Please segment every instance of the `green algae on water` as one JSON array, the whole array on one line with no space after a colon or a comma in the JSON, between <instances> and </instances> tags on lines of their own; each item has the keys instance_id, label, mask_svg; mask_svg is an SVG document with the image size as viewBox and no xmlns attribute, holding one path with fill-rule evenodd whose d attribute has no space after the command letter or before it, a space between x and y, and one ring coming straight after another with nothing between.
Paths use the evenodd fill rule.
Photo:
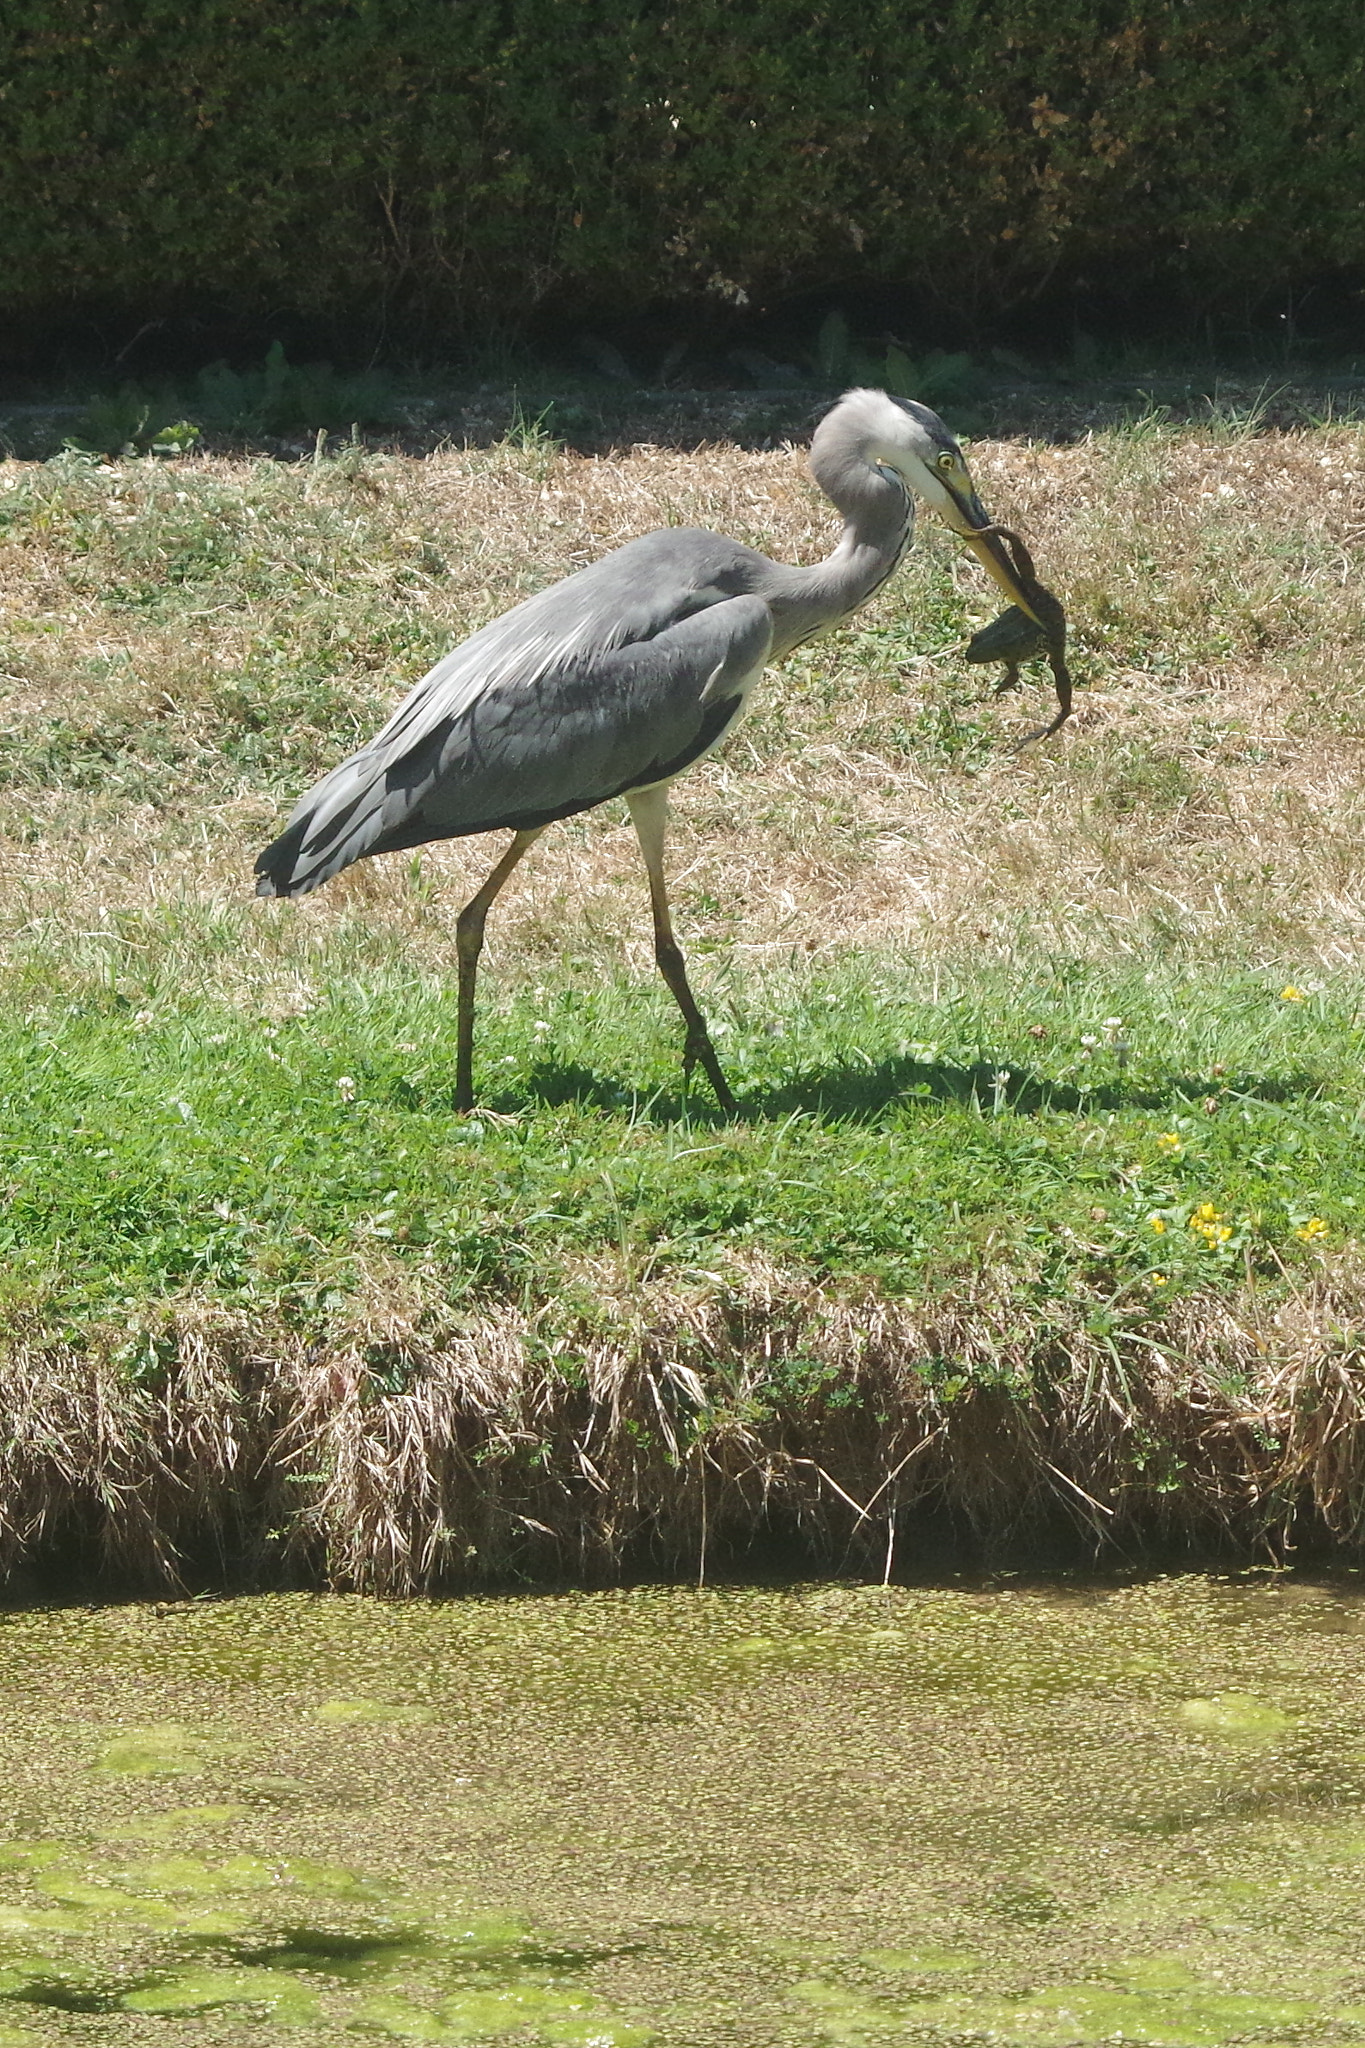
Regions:
<instances>
[{"instance_id":1,"label":"green algae on water","mask_svg":"<svg viewBox=\"0 0 1365 2048\"><path fill-rule=\"evenodd\" d=\"M109 1840L181 1841L204 1833L220 1830L241 1819L251 1809L241 1803L180 1807L161 1814L133 1817L112 1822L100 1832ZM54 1854L62 1853L54 1847Z\"/></svg>"},{"instance_id":2,"label":"green algae on water","mask_svg":"<svg viewBox=\"0 0 1365 2048\"><path fill-rule=\"evenodd\" d=\"M231 1745L207 1740L203 1735L172 1721L120 1732L105 1741L94 1764L95 1770L139 1777L198 1774Z\"/></svg>"},{"instance_id":3,"label":"green algae on water","mask_svg":"<svg viewBox=\"0 0 1365 2048\"><path fill-rule=\"evenodd\" d=\"M322 1722L340 1725L362 1725L368 1723L404 1725L419 1725L433 1719L432 1709L419 1706L389 1704L373 1699L332 1699L323 1702L313 1709L314 1718Z\"/></svg>"},{"instance_id":4,"label":"green algae on water","mask_svg":"<svg viewBox=\"0 0 1365 2048\"><path fill-rule=\"evenodd\" d=\"M89 2040L97 2023L131 2048L360 2042L515 2043L528 2048L810 2048L813 2043L944 2048L982 2036L1023 2048L1096 2048L1119 2037L1154 2048L1365 2048L1365 1635L1351 1581L1284 1582L1230 1579L677 1589L397 1604L287 1596L186 1605L145 1628L131 1611L8 1614L0 1680L0 2017L43 2043Z\"/></svg>"},{"instance_id":5,"label":"green algae on water","mask_svg":"<svg viewBox=\"0 0 1365 2048\"><path fill-rule=\"evenodd\" d=\"M299 1983L266 1970L201 1968L186 1970L125 1994L118 2003L130 2012L164 2015L198 2014L218 2008L248 2006L278 2025L294 2027L318 2021L322 2017L317 1995Z\"/></svg>"},{"instance_id":6,"label":"green algae on water","mask_svg":"<svg viewBox=\"0 0 1365 2048\"><path fill-rule=\"evenodd\" d=\"M1269 1741L1293 1727L1293 1718L1270 1703L1248 1694L1224 1693L1210 1698L1195 1698L1184 1701L1180 1708L1181 1717L1192 1726L1206 1733L1236 1740Z\"/></svg>"},{"instance_id":7,"label":"green algae on water","mask_svg":"<svg viewBox=\"0 0 1365 2048\"><path fill-rule=\"evenodd\" d=\"M878 1949L865 1951L856 1959L879 1972L931 1976L971 1972L982 1968L980 1956L944 1949L927 1948L918 1950Z\"/></svg>"},{"instance_id":8,"label":"green algae on water","mask_svg":"<svg viewBox=\"0 0 1365 2048\"><path fill-rule=\"evenodd\" d=\"M513 2034L573 2048L645 2048L654 2039L652 2029L624 2024L594 2009L591 2000L528 1983L518 1987L474 1989L442 1999L429 2009L398 1998L373 1999L361 2008L356 2023L408 2042L456 2043L491 2039Z\"/></svg>"}]
</instances>

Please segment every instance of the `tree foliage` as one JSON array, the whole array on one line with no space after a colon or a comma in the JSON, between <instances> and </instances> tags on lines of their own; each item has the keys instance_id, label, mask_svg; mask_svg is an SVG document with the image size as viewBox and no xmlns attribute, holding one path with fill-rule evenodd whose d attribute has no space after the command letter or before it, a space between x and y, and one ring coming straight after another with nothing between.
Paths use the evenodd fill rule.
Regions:
<instances>
[{"instance_id":1,"label":"tree foliage","mask_svg":"<svg viewBox=\"0 0 1365 2048\"><path fill-rule=\"evenodd\" d=\"M976 315L1003 309L1060 275L1141 276L1205 303L1282 286L1365 255L1365 52L1356 0L1290 0L1271 10L1240 0L867 0L855 11L788 0L630 0L613 10L585 0L30 0L0 22L0 220L6 257L2 296L13 319L104 302L148 316L204 299L272 313L419 318L451 328L518 320L550 306L631 311L655 301L763 304L822 285L913 283L943 305Z\"/></svg>"}]
</instances>

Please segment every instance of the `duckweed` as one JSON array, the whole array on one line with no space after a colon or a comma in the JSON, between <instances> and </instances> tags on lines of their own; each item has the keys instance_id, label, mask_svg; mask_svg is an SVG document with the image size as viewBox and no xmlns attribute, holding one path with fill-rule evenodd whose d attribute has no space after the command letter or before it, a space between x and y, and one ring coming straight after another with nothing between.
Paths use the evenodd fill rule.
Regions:
<instances>
[{"instance_id":1,"label":"duckweed","mask_svg":"<svg viewBox=\"0 0 1365 2048\"><path fill-rule=\"evenodd\" d=\"M1365 1631L1356 1577L1333 1578L963 1579L933 1585L661 1588L381 1606L358 1599L279 1596L178 1607L147 1628L133 1610L0 1613L0 2044L92 2040L93 2015L129 2044L335 2048L338 2042L519 2043L523 2048L944 2047L985 2036L1005 2048L1095 2048L1119 2038L1151 2048L1365 2048Z\"/></svg>"},{"instance_id":2,"label":"duckweed","mask_svg":"<svg viewBox=\"0 0 1365 2048\"><path fill-rule=\"evenodd\" d=\"M1191 1699L1182 1703L1180 1710L1182 1717L1193 1726L1211 1734L1235 1739L1272 1740L1293 1726L1291 1717L1270 1703L1247 1694L1225 1693L1209 1699Z\"/></svg>"}]
</instances>

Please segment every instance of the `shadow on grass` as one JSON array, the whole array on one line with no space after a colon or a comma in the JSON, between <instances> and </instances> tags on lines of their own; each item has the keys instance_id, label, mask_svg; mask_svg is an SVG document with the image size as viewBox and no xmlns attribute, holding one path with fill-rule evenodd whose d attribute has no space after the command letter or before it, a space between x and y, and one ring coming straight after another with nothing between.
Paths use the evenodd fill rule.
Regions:
<instances>
[{"instance_id":1,"label":"shadow on grass","mask_svg":"<svg viewBox=\"0 0 1365 2048\"><path fill-rule=\"evenodd\" d=\"M1088 1115L1112 1111L1179 1111L1213 1096L1222 1104L1245 1101L1274 1106L1316 1094L1321 1079L1305 1072L1282 1077L1173 1075L1146 1086L1120 1078L1087 1088L1045 1078L1021 1067L1005 1070L983 1060L966 1066L894 1056L866 1066L841 1063L777 1085L748 1089L734 1083L742 1121L776 1121L799 1112L833 1122L872 1122L890 1110L953 1103L986 1114L1029 1116L1045 1112ZM504 1112L526 1107L527 1098L555 1108L573 1103L616 1114L629 1111L654 1123L669 1124L684 1118L722 1124L727 1122L703 1080L686 1093L677 1085L647 1096L580 1064L548 1061L535 1066L522 1090L508 1091L492 1106Z\"/></svg>"}]
</instances>

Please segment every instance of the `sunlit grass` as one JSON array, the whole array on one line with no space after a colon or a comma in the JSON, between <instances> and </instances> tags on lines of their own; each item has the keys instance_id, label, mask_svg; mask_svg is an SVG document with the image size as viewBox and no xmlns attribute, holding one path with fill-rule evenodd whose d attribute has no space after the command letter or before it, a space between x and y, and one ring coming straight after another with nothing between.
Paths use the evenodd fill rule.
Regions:
<instances>
[{"instance_id":1,"label":"sunlit grass","mask_svg":"<svg viewBox=\"0 0 1365 2048\"><path fill-rule=\"evenodd\" d=\"M705 964L713 1029L744 1114L727 1125L702 1089L681 1095L676 1020L662 989L579 971L530 988L491 980L479 1048L484 1117L453 1110L454 1001L442 981L389 969L339 976L291 1007L244 1008L162 978L129 995L53 971L45 991L31 979L0 1033L0 1168L9 1196L1 1233L11 1276L77 1320L188 1288L313 1314L379 1249L418 1270L448 1300L563 1295L579 1262L618 1253L632 1270L687 1285L769 1258L836 1288L847 1283L920 1298L943 1294L986 1267L1021 1303L1081 1302L1153 1313L1191 1287L1291 1282L1358 1234L1365 1042L1354 986L1320 981L1291 1001L1275 976L1103 970L1040 960L1031 975L928 973L893 956L861 953L834 967L741 974L720 959Z\"/></svg>"}]
</instances>

